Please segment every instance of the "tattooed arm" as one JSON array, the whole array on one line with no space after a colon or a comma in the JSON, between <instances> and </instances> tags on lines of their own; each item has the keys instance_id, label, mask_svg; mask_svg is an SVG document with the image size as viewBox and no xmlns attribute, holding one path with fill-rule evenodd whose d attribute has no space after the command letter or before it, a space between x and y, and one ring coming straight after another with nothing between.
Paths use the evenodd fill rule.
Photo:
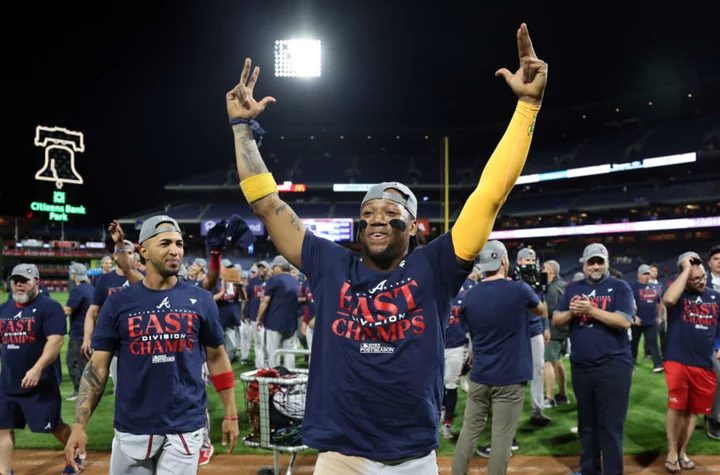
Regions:
<instances>
[{"instance_id":1,"label":"tattooed arm","mask_svg":"<svg viewBox=\"0 0 720 475\"><path fill-rule=\"evenodd\" d=\"M74 469L82 468L75 463L76 451L83 459L87 442L86 427L104 392L108 377L110 364L113 352L95 350L83 372L78 393L75 416L71 434L65 449L66 461L68 465L72 465Z\"/></svg>"},{"instance_id":2,"label":"tattooed arm","mask_svg":"<svg viewBox=\"0 0 720 475\"><path fill-rule=\"evenodd\" d=\"M278 193L273 193L250 204L254 212L264 224L273 242L282 255L296 267L301 268L301 252L306 229L302 222L288 205L280 199ZM268 103L276 101L272 98L267 97L258 102L252 98L253 90L259 74L259 68L255 68L252 75L248 80L251 64L250 60L246 59L239 84L225 96L230 119L237 118L253 119L262 112ZM234 124L233 129L238 174L241 181L256 175L268 173L268 169L262 159L251 128L248 124Z\"/></svg>"}]
</instances>

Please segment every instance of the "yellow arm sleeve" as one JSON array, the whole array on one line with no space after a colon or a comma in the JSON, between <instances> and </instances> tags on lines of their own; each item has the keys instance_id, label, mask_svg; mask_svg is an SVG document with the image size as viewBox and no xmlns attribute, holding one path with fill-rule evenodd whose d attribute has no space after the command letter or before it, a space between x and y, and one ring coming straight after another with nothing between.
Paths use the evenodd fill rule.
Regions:
<instances>
[{"instance_id":1,"label":"yellow arm sleeve","mask_svg":"<svg viewBox=\"0 0 720 475\"><path fill-rule=\"evenodd\" d=\"M536 117L539 107L519 101L514 114L505 133L484 169L478 185L466 202L451 232L455 253L457 257L466 261L473 261L485 244L492 230L496 216L516 182L525 164L534 131Z\"/></svg>"}]
</instances>

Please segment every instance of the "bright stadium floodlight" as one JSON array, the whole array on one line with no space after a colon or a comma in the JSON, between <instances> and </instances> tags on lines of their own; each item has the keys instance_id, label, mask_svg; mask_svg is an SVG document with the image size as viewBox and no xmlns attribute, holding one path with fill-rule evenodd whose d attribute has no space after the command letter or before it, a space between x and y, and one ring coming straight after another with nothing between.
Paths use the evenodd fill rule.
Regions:
<instances>
[{"instance_id":1,"label":"bright stadium floodlight","mask_svg":"<svg viewBox=\"0 0 720 475\"><path fill-rule=\"evenodd\" d=\"M309 39L291 39L289 40L277 40L275 43L275 77L321 77L321 41Z\"/></svg>"}]
</instances>

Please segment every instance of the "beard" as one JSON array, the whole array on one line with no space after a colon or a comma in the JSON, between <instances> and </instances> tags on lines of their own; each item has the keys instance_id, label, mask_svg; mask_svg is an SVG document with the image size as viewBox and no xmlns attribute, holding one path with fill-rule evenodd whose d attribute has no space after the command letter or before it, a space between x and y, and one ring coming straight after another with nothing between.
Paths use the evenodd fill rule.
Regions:
<instances>
[{"instance_id":1,"label":"beard","mask_svg":"<svg viewBox=\"0 0 720 475\"><path fill-rule=\"evenodd\" d=\"M172 269L165 266L163 262L159 262L151 261L152 265L158 272L162 277L166 279L170 277L176 276L180 271L181 266L178 265L177 269Z\"/></svg>"},{"instance_id":2,"label":"beard","mask_svg":"<svg viewBox=\"0 0 720 475\"><path fill-rule=\"evenodd\" d=\"M397 250L393 242L390 242L385 248L378 252L373 252L365 241L363 240L362 244L363 246L363 254L376 265L379 269L389 269L394 261L397 257Z\"/></svg>"},{"instance_id":3,"label":"beard","mask_svg":"<svg viewBox=\"0 0 720 475\"><path fill-rule=\"evenodd\" d=\"M23 293L17 293L13 292L12 297L15 302L21 305L25 305L36 296L37 291L38 290L34 289L30 291Z\"/></svg>"},{"instance_id":4,"label":"beard","mask_svg":"<svg viewBox=\"0 0 720 475\"><path fill-rule=\"evenodd\" d=\"M608 274L608 272L601 272L599 278L594 278L593 275L595 273L589 273L587 278L590 283L595 284L596 284L603 280Z\"/></svg>"}]
</instances>

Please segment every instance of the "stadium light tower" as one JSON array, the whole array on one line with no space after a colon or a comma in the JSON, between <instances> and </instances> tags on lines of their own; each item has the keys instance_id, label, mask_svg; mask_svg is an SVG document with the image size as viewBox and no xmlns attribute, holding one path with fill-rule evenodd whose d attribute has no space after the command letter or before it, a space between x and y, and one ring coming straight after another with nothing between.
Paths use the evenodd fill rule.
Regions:
<instances>
[{"instance_id":1,"label":"stadium light tower","mask_svg":"<svg viewBox=\"0 0 720 475\"><path fill-rule=\"evenodd\" d=\"M289 40L279 40L275 41L275 77L321 77L321 41L313 39L291 39Z\"/></svg>"}]
</instances>

